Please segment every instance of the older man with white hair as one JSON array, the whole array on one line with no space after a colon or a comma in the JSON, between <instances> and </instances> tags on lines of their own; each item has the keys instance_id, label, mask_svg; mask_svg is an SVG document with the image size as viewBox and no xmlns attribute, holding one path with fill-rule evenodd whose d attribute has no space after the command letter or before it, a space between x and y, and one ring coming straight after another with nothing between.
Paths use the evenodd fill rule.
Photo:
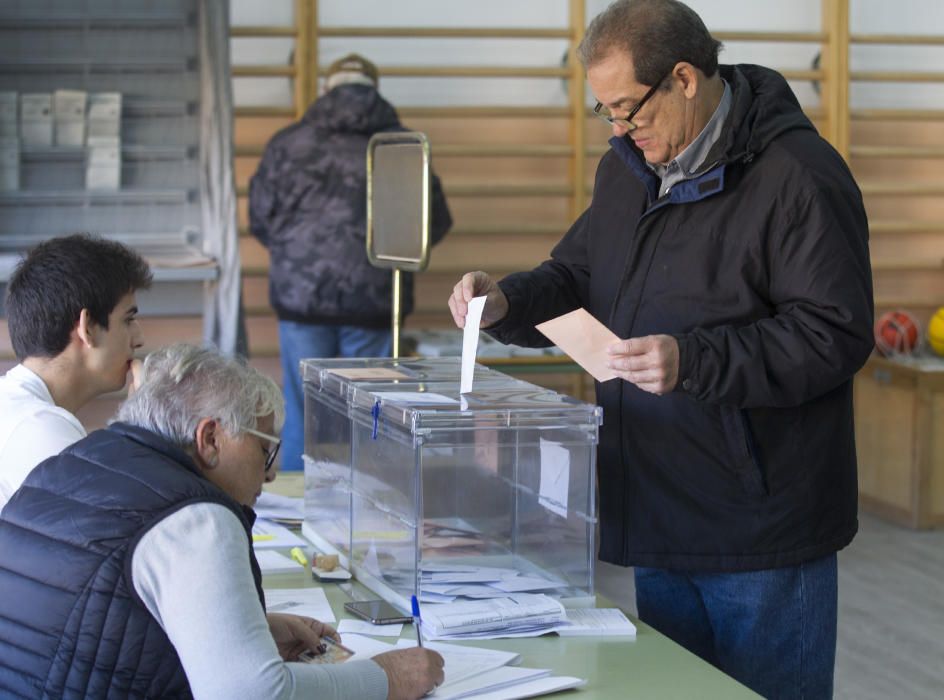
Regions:
<instances>
[{"instance_id":1,"label":"older man with white hair","mask_svg":"<svg viewBox=\"0 0 944 700\"><path fill-rule=\"evenodd\" d=\"M266 612L260 572L252 550L252 509L278 448L283 402L277 385L242 361L189 345L175 345L151 354L145 362L141 387L120 407L115 422L72 445L34 470L0 515L0 682L4 692L26 697L371 698L418 698L442 681L442 657L424 649L400 650L339 666L295 663L302 651L318 649L322 636L338 637L333 629L313 619Z\"/></svg>"}]
</instances>

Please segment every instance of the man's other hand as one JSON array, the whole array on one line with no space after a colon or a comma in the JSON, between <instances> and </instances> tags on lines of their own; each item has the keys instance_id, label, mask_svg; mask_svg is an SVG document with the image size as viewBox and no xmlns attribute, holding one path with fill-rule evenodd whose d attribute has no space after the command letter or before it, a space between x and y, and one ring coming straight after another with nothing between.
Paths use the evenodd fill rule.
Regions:
<instances>
[{"instance_id":1,"label":"man's other hand","mask_svg":"<svg viewBox=\"0 0 944 700\"><path fill-rule=\"evenodd\" d=\"M372 658L386 673L388 680L388 700L416 700L431 692L444 681L444 660L437 652L423 648L417 647L409 649L395 650L376 655Z\"/></svg>"},{"instance_id":2,"label":"man's other hand","mask_svg":"<svg viewBox=\"0 0 944 700\"><path fill-rule=\"evenodd\" d=\"M321 637L328 636L340 642L340 637L334 628L317 620L301 616L283 613L268 613L267 618L271 634L277 646L279 653L284 661L295 661L303 651L316 651L321 644Z\"/></svg>"},{"instance_id":3,"label":"man's other hand","mask_svg":"<svg viewBox=\"0 0 944 700\"><path fill-rule=\"evenodd\" d=\"M653 335L621 340L610 345L607 349L609 355L608 366L616 371L619 377L636 385L642 390L659 395L671 392L677 384L679 369L679 347L676 339L668 335Z\"/></svg>"},{"instance_id":4,"label":"man's other hand","mask_svg":"<svg viewBox=\"0 0 944 700\"><path fill-rule=\"evenodd\" d=\"M465 274L455 286L448 304L456 325L460 328L464 328L466 316L468 311L468 302L474 298L485 295L487 297L483 311L480 327L486 328L504 318L508 311L509 305L506 297L498 285L485 272L477 271Z\"/></svg>"}]
</instances>

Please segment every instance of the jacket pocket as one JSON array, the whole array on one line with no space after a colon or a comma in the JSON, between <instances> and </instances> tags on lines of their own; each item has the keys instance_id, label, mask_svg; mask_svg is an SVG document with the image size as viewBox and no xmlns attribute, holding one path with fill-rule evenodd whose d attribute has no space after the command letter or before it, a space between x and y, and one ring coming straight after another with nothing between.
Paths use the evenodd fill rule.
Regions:
<instances>
[{"instance_id":1,"label":"jacket pocket","mask_svg":"<svg viewBox=\"0 0 944 700\"><path fill-rule=\"evenodd\" d=\"M748 418L744 411L730 406L721 406L720 410L723 429L727 443L728 451L731 456L735 473L747 493L758 496L765 496L769 494L763 468L759 460L755 443Z\"/></svg>"}]
</instances>

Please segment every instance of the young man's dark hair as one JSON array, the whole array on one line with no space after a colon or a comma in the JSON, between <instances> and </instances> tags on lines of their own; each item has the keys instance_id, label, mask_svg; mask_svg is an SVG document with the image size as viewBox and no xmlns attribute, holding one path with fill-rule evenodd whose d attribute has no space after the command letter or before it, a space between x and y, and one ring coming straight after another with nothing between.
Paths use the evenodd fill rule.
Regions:
<instances>
[{"instance_id":1,"label":"young man's dark hair","mask_svg":"<svg viewBox=\"0 0 944 700\"><path fill-rule=\"evenodd\" d=\"M94 322L107 330L110 314L122 297L130 292L149 287L153 277L147 264L137 253L122 244L85 234L76 234L46 241L37 246L21 261L8 285L5 304L10 337L17 359L21 361L27 357L55 357L65 349L82 310L86 309Z\"/></svg>"},{"instance_id":2,"label":"young man's dark hair","mask_svg":"<svg viewBox=\"0 0 944 700\"><path fill-rule=\"evenodd\" d=\"M617 0L591 22L577 51L581 61L587 69L604 58L612 50L624 51L632 58L637 83L652 86L664 79L678 62L688 62L710 78L718 70L718 54L723 44L713 38L699 16L688 6L675 0Z\"/></svg>"}]
</instances>

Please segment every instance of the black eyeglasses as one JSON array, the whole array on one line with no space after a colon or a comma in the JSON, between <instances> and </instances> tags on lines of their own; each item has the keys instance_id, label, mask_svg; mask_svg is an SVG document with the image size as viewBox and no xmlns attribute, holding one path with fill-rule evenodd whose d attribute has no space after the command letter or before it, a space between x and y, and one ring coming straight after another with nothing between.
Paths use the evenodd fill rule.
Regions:
<instances>
[{"instance_id":1,"label":"black eyeglasses","mask_svg":"<svg viewBox=\"0 0 944 700\"><path fill-rule=\"evenodd\" d=\"M250 428L243 428L243 431L274 443L274 448L267 450L263 450L266 457L265 464L265 471L268 472L273 465L280 448L281 443L281 439L272 435Z\"/></svg>"},{"instance_id":2,"label":"black eyeglasses","mask_svg":"<svg viewBox=\"0 0 944 700\"><path fill-rule=\"evenodd\" d=\"M594 109L594 114L611 125L618 125L630 131L634 131L637 127L632 121L633 118L639 111L652 97L657 91L662 84L671 74L670 72L652 86L631 110L625 118L620 118L612 116L610 110L598 101Z\"/></svg>"}]
</instances>

